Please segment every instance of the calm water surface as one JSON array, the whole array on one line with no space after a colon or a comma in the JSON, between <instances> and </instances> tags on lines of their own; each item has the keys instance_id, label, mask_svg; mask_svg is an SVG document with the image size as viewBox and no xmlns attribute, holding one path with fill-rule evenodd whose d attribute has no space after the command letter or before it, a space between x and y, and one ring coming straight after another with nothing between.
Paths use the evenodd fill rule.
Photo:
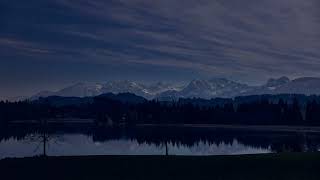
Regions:
<instances>
[{"instance_id":1,"label":"calm water surface","mask_svg":"<svg viewBox=\"0 0 320 180\"><path fill-rule=\"evenodd\" d=\"M121 139L115 140L109 140L105 142L96 142L92 140L92 137L80 134L71 134L73 135L64 134L59 137L58 140L49 140L47 147L47 154L55 156L62 155L165 155L166 151L165 145L160 145L144 143L140 143L136 140ZM212 155L235 154L267 153L272 151L270 148L257 148L244 145L240 143L235 139L232 143L210 144L204 141L200 141L192 146L182 145L170 143L167 143L168 151L169 155ZM0 158L11 157L21 157L32 156L41 154L43 149L41 142L31 142L26 139L18 140L14 138L0 141Z\"/></svg>"},{"instance_id":2,"label":"calm water surface","mask_svg":"<svg viewBox=\"0 0 320 180\"><path fill-rule=\"evenodd\" d=\"M265 132L224 130L217 129L191 128L143 128L134 130L126 129L93 129L89 131L77 130L55 130L49 133L46 145L48 155L54 156L67 155L166 155L166 149L169 155L226 155L243 154L274 153L287 151L294 152L319 151L320 147L320 134L312 133ZM11 157L25 157L39 155L43 153L43 141L42 134L30 130L15 129L14 133L3 133L0 142L0 159Z\"/></svg>"}]
</instances>

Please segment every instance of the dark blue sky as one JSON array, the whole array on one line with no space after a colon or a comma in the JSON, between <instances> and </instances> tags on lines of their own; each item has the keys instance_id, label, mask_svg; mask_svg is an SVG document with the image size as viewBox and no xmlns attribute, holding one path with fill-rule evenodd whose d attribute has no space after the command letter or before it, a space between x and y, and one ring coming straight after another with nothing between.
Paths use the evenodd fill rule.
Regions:
<instances>
[{"instance_id":1,"label":"dark blue sky","mask_svg":"<svg viewBox=\"0 0 320 180\"><path fill-rule=\"evenodd\" d=\"M320 76L320 2L316 0L175 0L152 1L148 0L30 0L26 1L16 0L1 0L0 8L0 97L24 95L29 95L43 89L54 90L73 83L82 81L99 82L123 79L142 81L186 81L197 78L224 77L243 82L256 83L262 84L267 78L286 75L292 78L303 76Z\"/></svg>"}]
</instances>

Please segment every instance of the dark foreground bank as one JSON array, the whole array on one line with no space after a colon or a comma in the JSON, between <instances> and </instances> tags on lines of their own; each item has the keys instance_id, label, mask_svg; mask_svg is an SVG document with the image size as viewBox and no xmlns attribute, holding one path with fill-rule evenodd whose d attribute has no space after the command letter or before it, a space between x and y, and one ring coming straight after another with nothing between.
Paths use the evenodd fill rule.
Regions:
<instances>
[{"instance_id":1,"label":"dark foreground bank","mask_svg":"<svg viewBox=\"0 0 320 180\"><path fill-rule=\"evenodd\" d=\"M291 153L289 154L274 154L256 155L195 157L183 156L96 156L64 157L33 158L11 159L5 159L0 161L0 172L1 179L28 179L32 180L41 179L52 179L56 180L65 179L71 180L86 179L90 180L101 179L145 179L152 180L157 179L161 180L172 179L181 179L185 180L190 179L226 179L247 180L251 179L256 180L270 179L293 180L299 180L320 180L320 153Z\"/></svg>"}]
</instances>

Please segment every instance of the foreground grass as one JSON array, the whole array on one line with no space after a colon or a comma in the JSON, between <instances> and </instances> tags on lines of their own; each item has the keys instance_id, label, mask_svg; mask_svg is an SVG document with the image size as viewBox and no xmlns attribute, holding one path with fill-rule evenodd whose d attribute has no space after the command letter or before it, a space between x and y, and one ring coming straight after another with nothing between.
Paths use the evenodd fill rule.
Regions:
<instances>
[{"instance_id":1,"label":"foreground grass","mask_svg":"<svg viewBox=\"0 0 320 180\"><path fill-rule=\"evenodd\" d=\"M181 179L185 180L190 179L213 179L222 180L226 179L245 180L276 180L274 179L289 180L320 180L320 153L290 153L288 154L276 154L254 155L232 156L208 156L204 157L182 156L92 156L70 157L27 158L15 159L5 159L0 161L0 179L29 179L33 180L40 179L52 179L56 180L65 179L71 180L86 179L90 180L101 179L126 179L130 180L137 179L159 180L174 179Z\"/></svg>"}]
</instances>

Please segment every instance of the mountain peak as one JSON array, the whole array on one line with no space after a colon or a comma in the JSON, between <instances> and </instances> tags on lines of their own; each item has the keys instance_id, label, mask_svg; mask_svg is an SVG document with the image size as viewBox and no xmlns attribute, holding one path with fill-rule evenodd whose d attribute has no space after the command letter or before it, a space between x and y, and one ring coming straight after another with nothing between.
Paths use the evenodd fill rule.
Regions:
<instances>
[{"instance_id":1,"label":"mountain peak","mask_svg":"<svg viewBox=\"0 0 320 180\"><path fill-rule=\"evenodd\" d=\"M283 85L290 82L290 79L288 77L284 76L281 77L276 79L275 78L271 78L267 81L266 86L271 88L275 88Z\"/></svg>"},{"instance_id":2,"label":"mountain peak","mask_svg":"<svg viewBox=\"0 0 320 180\"><path fill-rule=\"evenodd\" d=\"M209 99L219 97L228 98L247 95L270 94L315 94L320 94L320 78L314 78L308 77L295 79L291 81L288 77L283 76L283 77L269 79L265 85L259 86L252 86L223 78L214 78L207 80L199 79L195 79L186 85L175 85L164 82L156 82L152 84L145 84L132 81L115 81L104 83L78 83L55 92L41 92L31 98L32 99L36 99L40 97L56 96L73 97L80 97L97 96L106 93L131 93L148 99L161 98L165 99L192 98L202 98Z\"/></svg>"}]
</instances>

